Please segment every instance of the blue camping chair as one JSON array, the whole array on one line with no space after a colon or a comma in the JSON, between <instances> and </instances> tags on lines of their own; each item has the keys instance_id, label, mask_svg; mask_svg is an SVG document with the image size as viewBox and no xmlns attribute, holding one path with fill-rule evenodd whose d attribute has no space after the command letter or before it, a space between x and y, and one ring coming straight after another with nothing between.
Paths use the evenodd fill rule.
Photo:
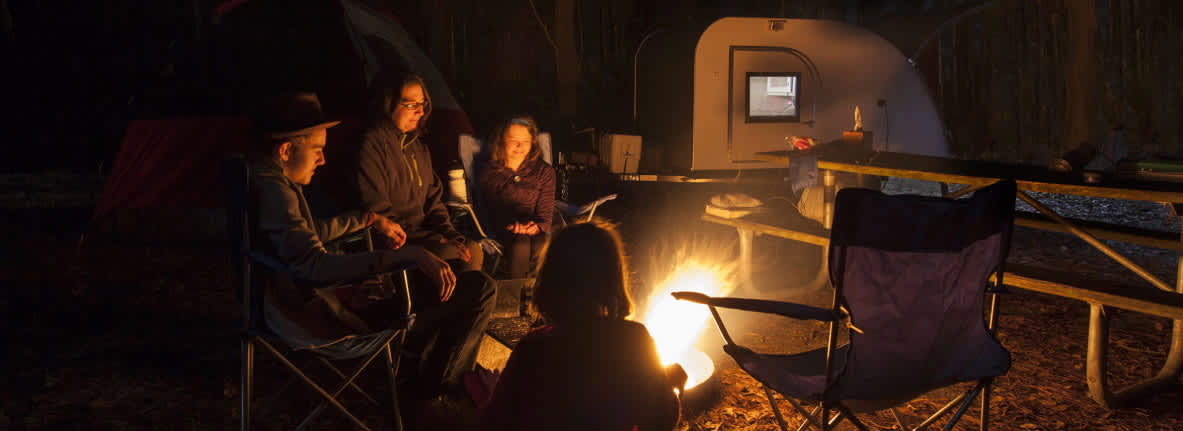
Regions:
<instances>
[{"instance_id":1,"label":"blue camping chair","mask_svg":"<svg viewBox=\"0 0 1183 431\"><path fill-rule=\"evenodd\" d=\"M278 273L292 274L277 258L252 248L251 239L253 222L251 181L248 164L242 157L234 156L223 161L220 172L226 194L227 228L234 279L238 282L242 299L243 330L240 338L242 353L241 382L241 430L246 431L251 427L255 356L255 347L262 347L324 399L296 429L303 429L328 406L334 407L362 430L371 429L342 405L338 398L346 389L352 389L377 405L377 401L353 382L379 355L384 356L389 377L395 430L402 430L395 380L400 360L403 341L414 320L408 288L407 270L412 269L411 265L391 271L369 274L363 280L344 280L321 284L326 288L390 276L397 273L399 293L407 305L402 316L392 316L393 323L390 328L373 333L347 337L335 340L325 340L307 337L284 338L277 333L267 324L264 296L265 277ZM331 391L315 381L288 357L298 354L308 356L324 365L343 380ZM359 242L367 249L373 251L371 229L365 229L334 243L325 243L327 249L340 249ZM347 376L330 361L361 359L354 371ZM310 285L314 282L300 281Z\"/></svg>"},{"instance_id":2,"label":"blue camping chair","mask_svg":"<svg viewBox=\"0 0 1183 431\"><path fill-rule=\"evenodd\" d=\"M781 394L808 421L804 423L825 431L845 418L862 430L868 429L854 414L889 409L899 422L894 407L930 391L962 382L977 382L913 429L923 429L956 408L945 429L951 429L977 396L981 395L981 430L988 429L990 389L993 379L1006 373L1010 366L1010 355L993 334L998 315L996 307L1012 230L1016 184L1008 179L976 191L972 198L959 200L907 195L893 196L865 189L843 189L837 194L829 250L829 272L834 294L832 304L828 309L783 302L734 298L714 298L695 292L674 292L676 298L709 305L726 344L723 349L748 373L762 383L781 429L788 428L773 400L773 391ZM734 343L715 309L732 308L831 323L825 348L789 355L757 353ZM837 347L838 328L846 319L850 343ZM819 403L813 412L806 411L797 400ZM991 301L984 320L984 299ZM997 274L996 283L988 284L990 274Z\"/></svg>"}]
</instances>

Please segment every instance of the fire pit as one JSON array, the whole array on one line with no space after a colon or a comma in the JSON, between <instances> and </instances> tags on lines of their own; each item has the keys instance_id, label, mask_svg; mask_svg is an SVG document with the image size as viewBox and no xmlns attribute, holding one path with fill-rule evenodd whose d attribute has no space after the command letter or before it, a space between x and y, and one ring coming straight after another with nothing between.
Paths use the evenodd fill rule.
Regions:
<instances>
[{"instance_id":1,"label":"fire pit","mask_svg":"<svg viewBox=\"0 0 1183 431\"><path fill-rule=\"evenodd\" d=\"M695 347L711 317L707 308L697 304L675 300L669 293L676 291L692 291L714 296L727 295L732 289L732 279L735 273L735 264L707 264L711 260L678 254L674 269L664 280L660 280L648 298L646 308L639 321L645 324L656 343L659 356L665 365L676 363L681 365L689 377L682 398L684 409L696 410L713 404L719 392L715 366L710 357Z\"/></svg>"},{"instance_id":2,"label":"fire pit","mask_svg":"<svg viewBox=\"0 0 1183 431\"><path fill-rule=\"evenodd\" d=\"M692 349L677 362L686 369L696 369L700 376L705 376L692 387L688 385L681 397L683 412L700 411L705 410L713 406L718 400L721 386L717 371L711 358L706 354L696 349ZM703 374L707 368L711 372Z\"/></svg>"}]
</instances>

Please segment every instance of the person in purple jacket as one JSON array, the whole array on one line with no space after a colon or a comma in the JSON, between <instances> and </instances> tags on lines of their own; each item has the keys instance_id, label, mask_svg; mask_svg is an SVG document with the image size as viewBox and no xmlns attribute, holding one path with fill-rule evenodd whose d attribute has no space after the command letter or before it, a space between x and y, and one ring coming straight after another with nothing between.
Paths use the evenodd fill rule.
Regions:
<instances>
[{"instance_id":1,"label":"person in purple jacket","mask_svg":"<svg viewBox=\"0 0 1183 431\"><path fill-rule=\"evenodd\" d=\"M548 237L554 210L555 174L550 165L543 161L537 140L538 128L534 120L526 116L518 116L509 120L496 131L491 140L492 144L490 160L479 173L479 182L495 236L506 246L507 273L510 278L524 278L529 276Z\"/></svg>"}]
</instances>

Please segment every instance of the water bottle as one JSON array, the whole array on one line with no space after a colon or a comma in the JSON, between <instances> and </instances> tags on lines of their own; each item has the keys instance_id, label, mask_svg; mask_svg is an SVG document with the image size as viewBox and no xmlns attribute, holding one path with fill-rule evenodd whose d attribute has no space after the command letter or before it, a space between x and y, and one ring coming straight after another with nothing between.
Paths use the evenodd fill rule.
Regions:
<instances>
[{"instance_id":1,"label":"water bottle","mask_svg":"<svg viewBox=\"0 0 1183 431\"><path fill-rule=\"evenodd\" d=\"M455 162L448 170L450 196L452 201L464 203L468 203L467 188L463 166L459 162Z\"/></svg>"}]
</instances>

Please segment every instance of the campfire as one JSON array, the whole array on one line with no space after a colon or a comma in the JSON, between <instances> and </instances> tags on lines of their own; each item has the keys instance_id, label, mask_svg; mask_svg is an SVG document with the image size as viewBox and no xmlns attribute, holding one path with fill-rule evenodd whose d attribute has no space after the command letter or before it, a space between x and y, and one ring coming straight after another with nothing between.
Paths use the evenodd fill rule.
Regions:
<instances>
[{"instance_id":1,"label":"campfire","mask_svg":"<svg viewBox=\"0 0 1183 431\"><path fill-rule=\"evenodd\" d=\"M681 365L688 375L686 392L708 380L714 373L714 362L704 353L695 347L695 343L702 335L711 317L708 307L684 301L676 301L669 293L677 291L692 291L714 296L727 295L733 288L732 282L736 267L734 259L721 258L727 254L720 253L720 259L709 259L683 251L673 255L672 271L664 272L667 276L653 284L655 288L647 299L647 306L638 320L644 324L655 340L659 355L664 365L676 363ZM724 264L711 262L729 262Z\"/></svg>"}]
</instances>

